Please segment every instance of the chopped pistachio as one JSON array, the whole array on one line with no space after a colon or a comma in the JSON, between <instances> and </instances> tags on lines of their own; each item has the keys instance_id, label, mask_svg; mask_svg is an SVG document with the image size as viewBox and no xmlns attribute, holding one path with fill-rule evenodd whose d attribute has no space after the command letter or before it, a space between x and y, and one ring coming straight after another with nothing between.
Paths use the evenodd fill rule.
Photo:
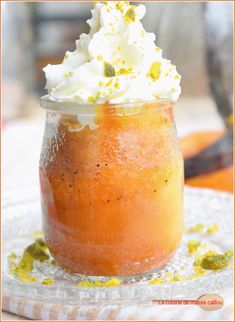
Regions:
<instances>
[{"instance_id":1,"label":"chopped pistachio","mask_svg":"<svg viewBox=\"0 0 235 322\"><path fill-rule=\"evenodd\" d=\"M225 256L229 258L233 257L233 250L227 250L224 254Z\"/></svg>"},{"instance_id":2,"label":"chopped pistachio","mask_svg":"<svg viewBox=\"0 0 235 322\"><path fill-rule=\"evenodd\" d=\"M159 79L161 72L161 63L156 61L157 62L153 62L148 73L147 72L147 76L152 78L152 80L157 81Z\"/></svg>"},{"instance_id":3,"label":"chopped pistachio","mask_svg":"<svg viewBox=\"0 0 235 322\"><path fill-rule=\"evenodd\" d=\"M98 59L96 60L102 61L103 60L103 56L102 55L98 55L96 58Z\"/></svg>"},{"instance_id":4,"label":"chopped pistachio","mask_svg":"<svg viewBox=\"0 0 235 322\"><path fill-rule=\"evenodd\" d=\"M114 85L115 90L116 89L119 89L120 87L119 83L117 81Z\"/></svg>"},{"instance_id":5,"label":"chopped pistachio","mask_svg":"<svg viewBox=\"0 0 235 322\"><path fill-rule=\"evenodd\" d=\"M51 286L52 285L54 284L54 279L50 277L48 278L46 278L42 280L42 284Z\"/></svg>"},{"instance_id":6,"label":"chopped pistachio","mask_svg":"<svg viewBox=\"0 0 235 322\"><path fill-rule=\"evenodd\" d=\"M205 271L202 267L196 266L194 266L194 271L195 273L198 277L206 275Z\"/></svg>"},{"instance_id":7,"label":"chopped pistachio","mask_svg":"<svg viewBox=\"0 0 235 322\"><path fill-rule=\"evenodd\" d=\"M109 77L114 77L116 74L114 67L109 63L108 62L104 62L104 76Z\"/></svg>"},{"instance_id":8,"label":"chopped pistachio","mask_svg":"<svg viewBox=\"0 0 235 322\"><path fill-rule=\"evenodd\" d=\"M174 79L180 79L180 75L178 74L176 75L175 75Z\"/></svg>"},{"instance_id":9,"label":"chopped pistachio","mask_svg":"<svg viewBox=\"0 0 235 322\"><path fill-rule=\"evenodd\" d=\"M100 91L98 92L97 92L96 96L96 100L100 98L102 96Z\"/></svg>"},{"instance_id":10,"label":"chopped pistachio","mask_svg":"<svg viewBox=\"0 0 235 322\"><path fill-rule=\"evenodd\" d=\"M121 282L119 279L115 278L114 278L112 279L111 279L106 282L105 283L105 287L111 287L118 286L122 283Z\"/></svg>"},{"instance_id":11,"label":"chopped pistachio","mask_svg":"<svg viewBox=\"0 0 235 322\"><path fill-rule=\"evenodd\" d=\"M107 87L111 85L112 83L112 79L110 79L106 84Z\"/></svg>"},{"instance_id":12,"label":"chopped pistachio","mask_svg":"<svg viewBox=\"0 0 235 322\"><path fill-rule=\"evenodd\" d=\"M40 243L37 241L26 248L26 250L25 250L33 259L41 261L41 262L46 261L49 259L49 255L45 252L46 246L46 245L40 238Z\"/></svg>"},{"instance_id":13,"label":"chopped pistachio","mask_svg":"<svg viewBox=\"0 0 235 322\"><path fill-rule=\"evenodd\" d=\"M192 233L201 232L205 230L205 226L202 224L196 224L195 226L189 227L187 231L188 233Z\"/></svg>"},{"instance_id":14,"label":"chopped pistachio","mask_svg":"<svg viewBox=\"0 0 235 322\"><path fill-rule=\"evenodd\" d=\"M215 255L218 253L216 251L210 250L206 252L207 253L203 255L210 256Z\"/></svg>"},{"instance_id":15,"label":"chopped pistachio","mask_svg":"<svg viewBox=\"0 0 235 322\"><path fill-rule=\"evenodd\" d=\"M123 3L122 2L118 2L116 5L116 9L120 11L121 11L122 14L124 11L123 7Z\"/></svg>"},{"instance_id":16,"label":"chopped pistachio","mask_svg":"<svg viewBox=\"0 0 235 322\"><path fill-rule=\"evenodd\" d=\"M14 272L14 275L18 277L22 282L30 283L31 282L36 282L38 281L38 277L29 275L29 274L23 271L16 271L18 272Z\"/></svg>"},{"instance_id":17,"label":"chopped pistachio","mask_svg":"<svg viewBox=\"0 0 235 322\"><path fill-rule=\"evenodd\" d=\"M135 22L136 14L135 15L135 11L132 5L126 12L124 17L127 22Z\"/></svg>"},{"instance_id":18,"label":"chopped pistachio","mask_svg":"<svg viewBox=\"0 0 235 322\"><path fill-rule=\"evenodd\" d=\"M33 259L29 253L25 251L19 263L17 264L14 262L10 261L9 265L10 271L10 272L24 282L35 282L37 281L37 277L30 276L29 274L33 269Z\"/></svg>"},{"instance_id":19,"label":"chopped pistachio","mask_svg":"<svg viewBox=\"0 0 235 322\"><path fill-rule=\"evenodd\" d=\"M184 281L185 280L191 280L199 278L199 276L194 274L194 275L189 276L185 277Z\"/></svg>"},{"instance_id":20,"label":"chopped pistachio","mask_svg":"<svg viewBox=\"0 0 235 322\"><path fill-rule=\"evenodd\" d=\"M172 277L172 273L171 272L167 272L165 275L166 278L171 278Z\"/></svg>"},{"instance_id":21,"label":"chopped pistachio","mask_svg":"<svg viewBox=\"0 0 235 322\"><path fill-rule=\"evenodd\" d=\"M222 254L216 254L214 255L207 255L203 256L200 266L205 269L210 270L216 270L224 268L228 266L229 265L229 261L228 257Z\"/></svg>"},{"instance_id":22,"label":"chopped pistachio","mask_svg":"<svg viewBox=\"0 0 235 322\"><path fill-rule=\"evenodd\" d=\"M50 263L52 266L56 266L56 261L54 259L50 261Z\"/></svg>"},{"instance_id":23,"label":"chopped pistachio","mask_svg":"<svg viewBox=\"0 0 235 322\"><path fill-rule=\"evenodd\" d=\"M13 253L9 256L8 255L9 267L10 272L24 282L34 282L38 281L38 277L32 276L28 273L31 273L34 267L34 260L45 261L46 261L51 257L45 252L48 248L48 247L44 240L41 238L37 238L34 243L28 246L24 251L18 263L15 260L17 259L17 255Z\"/></svg>"},{"instance_id":24,"label":"chopped pistachio","mask_svg":"<svg viewBox=\"0 0 235 322\"><path fill-rule=\"evenodd\" d=\"M13 252L8 256L8 260L13 260L17 258L17 255Z\"/></svg>"},{"instance_id":25,"label":"chopped pistachio","mask_svg":"<svg viewBox=\"0 0 235 322\"><path fill-rule=\"evenodd\" d=\"M15 261L16 258L17 260L17 256L13 251L8 257L8 263L10 270L11 270L15 269L17 265Z\"/></svg>"},{"instance_id":26,"label":"chopped pistachio","mask_svg":"<svg viewBox=\"0 0 235 322\"><path fill-rule=\"evenodd\" d=\"M155 278L147 283L151 285L152 284L161 284L166 283L166 280L161 277L156 277L158 278Z\"/></svg>"},{"instance_id":27,"label":"chopped pistachio","mask_svg":"<svg viewBox=\"0 0 235 322\"><path fill-rule=\"evenodd\" d=\"M184 280L184 277L183 276L179 274L175 274L170 280L171 282L175 282L179 281Z\"/></svg>"},{"instance_id":28,"label":"chopped pistachio","mask_svg":"<svg viewBox=\"0 0 235 322\"><path fill-rule=\"evenodd\" d=\"M201 241L195 240L191 240L187 242L188 252L190 254L195 253L200 245L201 245Z\"/></svg>"},{"instance_id":29,"label":"chopped pistachio","mask_svg":"<svg viewBox=\"0 0 235 322\"><path fill-rule=\"evenodd\" d=\"M46 250L47 248L48 250L48 245L46 243L43 239L44 238L36 238L35 241L36 242L43 248Z\"/></svg>"},{"instance_id":30,"label":"chopped pistachio","mask_svg":"<svg viewBox=\"0 0 235 322\"><path fill-rule=\"evenodd\" d=\"M114 278L107 281L102 282L97 280L93 281L86 280L79 282L77 286L80 287L115 287L120 285L121 281L119 279L115 278Z\"/></svg>"},{"instance_id":31,"label":"chopped pistachio","mask_svg":"<svg viewBox=\"0 0 235 322\"><path fill-rule=\"evenodd\" d=\"M133 68L127 68L129 69L125 68L121 68L118 72L117 74L120 75L124 74L128 74L131 73L132 69Z\"/></svg>"},{"instance_id":32,"label":"chopped pistachio","mask_svg":"<svg viewBox=\"0 0 235 322\"><path fill-rule=\"evenodd\" d=\"M219 229L218 223L217 225L216 223L212 225L207 228L207 233L212 234L218 231Z\"/></svg>"},{"instance_id":33,"label":"chopped pistachio","mask_svg":"<svg viewBox=\"0 0 235 322\"><path fill-rule=\"evenodd\" d=\"M66 60L67 59L69 58L69 54L67 52L65 55Z\"/></svg>"},{"instance_id":34,"label":"chopped pistachio","mask_svg":"<svg viewBox=\"0 0 235 322\"><path fill-rule=\"evenodd\" d=\"M67 78L73 75L73 72L71 71L64 73L64 77Z\"/></svg>"},{"instance_id":35,"label":"chopped pistachio","mask_svg":"<svg viewBox=\"0 0 235 322\"><path fill-rule=\"evenodd\" d=\"M91 96L88 97L88 102L92 104L94 104L96 101L95 97Z\"/></svg>"},{"instance_id":36,"label":"chopped pistachio","mask_svg":"<svg viewBox=\"0 0 235 322\"><path fill-rule=\"evenodd\" d=\"M193 266L200 266L203 256L199 255L201 256L197 256L193 264Z\"/></svg>"},{"instance_id":37,"label":"chopped pistachio","mask_svg":"<svg viewBox=\"0 0 235 322\"><path fill-rule=\"evenodd\" d=\"M15 272L19 271L25 272L27 273L32 271L34 266L33 261L34 263L33 257L25 250L22 257L15 270Z\"/></svg>"}]
</instances>

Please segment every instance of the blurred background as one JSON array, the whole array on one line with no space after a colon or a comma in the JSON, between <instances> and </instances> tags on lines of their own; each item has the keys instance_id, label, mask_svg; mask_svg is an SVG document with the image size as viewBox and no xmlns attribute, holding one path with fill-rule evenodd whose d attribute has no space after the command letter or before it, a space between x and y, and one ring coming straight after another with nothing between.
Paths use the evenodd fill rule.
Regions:
<instances>
[{"instance_id":1,"label":"blurred background","mask_svg":"<svg viewBox=\"0 0 235 322\"><path fill-rule=\"evenodd\" d=\"M185 163L186 183L193 186L206 187L229 191L233 190L232 171L232 153L233 87L233 2L158 2L144 3L148 10L143 20L146 31L155 32L157 39L156 44L163 49L163 56L173 61L182 77L182 94L175 108L175 113L177 129L181 139ZM82 32L88 32L86 21L91 15L92 2L6 2L2 3L3 93L3 146L3 182L5 186L9 186L37 181L38 172L37 168L43 133L45 112L39 106L39 99L45 92L45 80L42 68L49 63L54 64L62 62L65 50L75 50L75 41Z\"/></svg>"}]
</instances>

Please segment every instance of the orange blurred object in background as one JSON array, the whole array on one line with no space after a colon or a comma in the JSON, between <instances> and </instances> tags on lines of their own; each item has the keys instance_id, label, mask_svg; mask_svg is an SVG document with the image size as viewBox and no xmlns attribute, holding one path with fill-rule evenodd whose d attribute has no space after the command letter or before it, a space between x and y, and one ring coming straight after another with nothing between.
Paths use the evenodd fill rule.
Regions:
<instances>
[{"instance_id":1,"label":"orange blurred object in background","mask_svg":"<svg viewBox=\"0 0 235 322\"><path fill-rule=\"evenodd\" d=\"M184 181L188 185L196 187L209 188L220 190L223 190L229 192L233 192L233 166L231 166L204 174L189 178ZM184 158L192 157L197 154L223 136L224 131L204 131L202 132L197 132L186 136L181 139L181 145L183 153Z\"/></svg>"}]
</instances>

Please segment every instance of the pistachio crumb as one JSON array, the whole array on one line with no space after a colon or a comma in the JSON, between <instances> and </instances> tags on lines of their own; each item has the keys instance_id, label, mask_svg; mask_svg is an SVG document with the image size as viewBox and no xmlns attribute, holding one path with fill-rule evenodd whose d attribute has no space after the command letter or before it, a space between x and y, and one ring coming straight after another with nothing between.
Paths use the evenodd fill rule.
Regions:
<instances>
[{"instance_id":1,"label":"pistachio crumb","mask_svg":"<svg viewBox=\"0 0 235 322\"><path fill-rule=\"evenodd\" d=\"M135 11L132 5L126 12L124 17L127 22L135 22L136 14L135 15Z\"/></svg>"},{"instance_id":2,"label":"pistachio crumb","mask_svg":"<svg viewBox=\"0 0 235 322\"><path fill-rule=\"evenodd\" d=\"M157 81L159 79L161 72L161 63L157 61L155 62L153 62L148 73L147 72L147 76L152 78L152 80Z\"/></svg>"},{"instance_id":3,"label":"pistachio crumb","mask_svg":"<svg viewBox=\"0 0 235 322\"><path fill-rule=\"evenodd\" d=\"M51 286L52 285L54 284L54 279L50 277L48 278L46 278L42 280L42 284Z\"/></svg>"},{"instance_id":4,"label":"pistachio crumb","mask_svg":"<svg viewBox=\"0 0 235 322\"><path fill-rule=\"evenodd\" d=\"M197 224L194 226L189 227L187 231L188 233L192 233L201 232L205 230L205 226L202 224Z\"/></svg>"},{"instance_id":5,"label":"pistachio crumb","mask_svg":"<svg viewBox=\"0 0 235 322\"><path fill-rule=\"evenodd\" d=\"M73 75L73 72L71 71L64 73L64 77L67 78Z\"/></svg>"},{"instance_id":6,"label":"pistachio crumb","mask_svg":"<svg viewBox=\"0 0 235 322\"><path fill-rule=\"evenodd\" d=\"M77 286L80 287L116 287L120 285L121 283L120 279L114 278L107 281L101 281L97 280L93 281L86 280L79 282Z\"/></svg>"},{"instance_id":7,"label":"pistachio crumb","mask_svg":"<svg viewBox=\"0 0 235 322\"><path fill-rule=\"evenodd\" d=\"M109 77L114 77L116 74L114 67L109 63L108 62L104 62L104 76Z\"/></svg>"},{"instance_id":8,"label":"pistachio crumb","mask_svg":"<svg viewBox=\"0 0 235 322\"><path fill-rule=\"evenodd\" d=\"M191 240L187 242L188 252L190 254L195 253L200 245L201 245L201 241L195 240Z\"/></svg>"},{"instance_id":9,"label":"pistachio crumb","mask_svg":"<svg viewBox=\"0 0 235 322\"><path fill-rule=\"evenodd\" d=\"M170 280L171 282L175 282L179 281L184 280L184 277L183 276L179 274L175 274Z\"/></svg>"},{"instance_id":10,"label":"pistachio crumb","mask_svg":"<svg viewBox=\"0 0 235 322\"><path fill-rule=\"evenodd\" d=\"M120 87L119 83L117 81L114 85L115 90L116 89L119 89Z\"/></svg>"},{"instance_id":11,"label":"pistachio crumb","mask_svg":"<svg viewBox=\"0 0 235 322\"><path fill-rule=\"evenodd\" d=\"M95 97L91 96L88 97L88 102L92 104L94 104L96 101Z\"/></svg>"},{"instance_id":12,"label":"pistachio crumb","mask_svg":"<svg viewBox=\"0 0 235 322\"><path fill-rule=\"evenodd\" d=\"M132 68L121 68L118 72L117 74L120 75L124 74L128 74L132 72Z\"/></svg>"},{"instance_id":13,"label":"pistachio crumb","mask_svg":"<svg viewBox=\"0 0 235 322\"><path fill-rule=\"evenodd\" d=\"M231 250L227 250L224 254L225 256L229 258L233 257L233 250L229 249Z\"/></svg>"},{"instance_id":14,"label":"pistachio crumb","mask_svg":"<svg viewBox=\"0 0 235 322\"><path fill-rule=\"evenodd\" d=\"M166 278L171 278L172 277L172 273L171 272L167 272L165 275Z\"/></svg>"},{"instance_id":15,"label":"pistachio crumb","mask_svg":"<svg viewBox=\"0 0 235 322\"><path fill-rule=\"evenodd\" d=\"M217 225L216 223L212 225L207 228L207 233L212 234L216 233L219 229L218 223Z\"/></svg>"},{"instance_id":16,"label":"pistachio crumb","mask_svg":"<svg viewBox=\"0 0 235 322\"><path fill-rule=\"evenodd\" d=\"M110 79L106 84L107 87L111 85L112 83L112 79Z\"/></svg>"},{"instance_id":17,"label":"pistachio crumb","mask_svg":"<svg viewBox=\"0 0 235 322\"><path fill-rule=\"evenodd\" d=\"M158 278L155 278L147 283L151 285L152 284L161 284L166 283L166 280L165 279L161 277L156 277Z\"/></svg>"},{"instance_id":18,"label":"pistachio crumb","mask_svg":"<svg viewBox=\"0 0 235 322\"><path fill-rule=\"evenodd\" d=\"M229 265L229 261L228 257L223 254L215 254L213 255L205 255L202 259L200 266L205 269L210 270L216 270L224 268L228 266Z\"/></svg>"},{"instance_id":19,"label":"pistachio crumb","mask_svg":"<svg viewBox=\"0 0 235 322\"><path fill-rule=\"evenodd\" d=\"M200 273L204 273L203 269L204 270L215 270L222 269L228 266L229 266L231 257L233 256L233 251L229 250L223 254L220 254L215 251L211 250L209 250L203 255L197 256L193 264L194 266L194 271Z\"/></svg>"}]
</instances>

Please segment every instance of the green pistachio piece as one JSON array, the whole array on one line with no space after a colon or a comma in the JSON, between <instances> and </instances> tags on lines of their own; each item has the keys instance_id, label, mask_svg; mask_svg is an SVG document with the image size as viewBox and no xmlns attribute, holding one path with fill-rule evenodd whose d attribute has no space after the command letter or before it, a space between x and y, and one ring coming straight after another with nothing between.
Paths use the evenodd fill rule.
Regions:
<instances>
[{"instance_id":1,"label":"green pistachio piece","mask_svg":"<svg viewBox=\"0 0 235 322\"><path fill-rule=\"evenodd\" d=\"M148 73L147 74L148 77L151 77L154 81L158 80L161 74L161 63L156 61L157 62L153 62Z\"/></svg>"},{"instance_id":2,"label":"green pistachio piece","mask_svg":"<svg viewBox=\"0 0 235 322\"><path fill-rule=\"evenodd\" d=\"M25 251L29 254L30 254L33 259L38 260L42 262L47 260L49 259L49 255L43 250L45 250L45 246L39 246L41 245L37 242L34 243L27 247Z\"/></svg>"},{"instance_id":3,"label":"green pistachio piece","mask_svg":"<svg viewBox=\"0 0 235 322\"><path fill-rule=\"evenodd\" d=\"M135 20L136 16L135 11L133 7L132 7L128 9L125 15L125 19L129 22L135 22Z\"/></svg>"},{"instance_id":4,"label":"green pistachio piece","mask_svg":"<svg viewBox=\"0 0 235 322\"><path fill-rule=\"evenodd\" d=\"M108 77L112 77L116 76L116 73L114 68L110 63L106 62L104 62L104 76Z\"/></svg>"},{"instance_id":5,"label":"green pistachio piece","mask_svg":"<svg viewBox=\"0 0 235 322\"><path fill-rule=\"evenodd\" d=\"M224 268L228 266L229 265L229 261L228 257L222 254L214 254L216 255L211 255L203 257L200 266L203 268L209 270L216 270Z\"/></svg>"}]
</instances>

